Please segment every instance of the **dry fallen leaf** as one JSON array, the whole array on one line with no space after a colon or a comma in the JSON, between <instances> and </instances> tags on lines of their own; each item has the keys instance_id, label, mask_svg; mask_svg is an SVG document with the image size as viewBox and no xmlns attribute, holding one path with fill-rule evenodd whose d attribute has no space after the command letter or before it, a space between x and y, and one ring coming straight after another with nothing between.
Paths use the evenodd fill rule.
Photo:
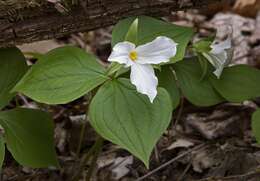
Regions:
<instances>
[{"instance_id":1,"label":"dry fallen leaf","mask_svg":"<svg viewBox=\"0 0 260 181\"><path fill-rule=\"evenodd\" d=\"M118 180L125 176L129 173L130 170L127 167L127 165L129 165L133 164L133 156L129 156L125 157L120 157L116 158L116 159L113 165L110 167L112 171L113 178L117 180Z\"/></svg>"},{"instance_id":2,"label":"dry fallen leaf","mask_svg":"<svg viewBox=\"0 0 260 181\"><path fill-rule=\"evenodd\" d=\"M234 55L231 63L234 64L250 64L251 60L250 53L251 48L250 45L249 35L250 35L254 32L256 23L255 19L243 17L236 14L230 13L217 13L209 22L205 22L204 26L208 28L213 28L217 30L217 40L223 41L229 34L230 36L230 31L226 31L229 29L232 29L232 41L234 49Z\"/></svg>"},{"instance_id":3,"label":"dry fallen leaf","mask_svg":"<svg viewBox=\"0 0 260 181\"><path fill-rule=\"evenodd\" d=\"M167 150L172 150L176 148L187 148L195 145L194 144L194 143L186 139L179 139L177 140L168 147Z\"/></svg>"},{"instance_id":4,"label":"dry fallen leaf","mask_svg":"<svg viewBox=\"0 0 260 181\"><path fill-rule=\"evenodd\" d=\"M257 13L260 9L260 0L237 0L234 6L234 11L239 14L246 16L255 17Z\"/></svg>"}]
</instances>

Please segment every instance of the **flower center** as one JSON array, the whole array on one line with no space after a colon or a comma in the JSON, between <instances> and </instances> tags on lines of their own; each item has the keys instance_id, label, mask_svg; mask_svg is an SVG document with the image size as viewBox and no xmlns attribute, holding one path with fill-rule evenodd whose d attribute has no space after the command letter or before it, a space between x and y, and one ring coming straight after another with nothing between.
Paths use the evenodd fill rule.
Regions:
<instances>
[{"instance_id":1,"label":"flower center","mask_svg":"<svg viewBox=\"0 0 260 181\"><path fill-rule=\"evenodd\" d=\"M137 59L137 52L135 51L131 51L129 55L129 56L132 61L136 61Z\"/></svg>"}]
</instances>

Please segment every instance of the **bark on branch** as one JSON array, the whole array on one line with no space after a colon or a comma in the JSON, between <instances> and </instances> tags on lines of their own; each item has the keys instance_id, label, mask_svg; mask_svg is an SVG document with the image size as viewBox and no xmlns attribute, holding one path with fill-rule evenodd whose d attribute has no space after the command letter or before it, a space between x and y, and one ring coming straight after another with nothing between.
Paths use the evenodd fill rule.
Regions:
<instances>
[{"instance_id":1,"label":"bark on branch","mask_svg":"<svg viewBox=\"0 0 260 181\"><path fill-rule=\"evenodd\" d=\"M120 19L131 16L136 15L164 16L168 15L173 11L185 9L206 7L210 4L228 0L54 0L61 3L51 3L46 0L0 0L0 47L12 46L14 45L48 39L61 37L71 33L88 31L114 24Z\"/></svg>"}]
</instances>

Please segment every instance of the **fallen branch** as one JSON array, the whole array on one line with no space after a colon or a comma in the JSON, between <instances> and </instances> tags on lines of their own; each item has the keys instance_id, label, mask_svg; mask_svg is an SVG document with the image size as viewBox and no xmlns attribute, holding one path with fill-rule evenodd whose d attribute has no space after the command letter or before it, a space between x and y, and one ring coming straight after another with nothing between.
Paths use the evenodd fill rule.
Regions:
<instances>
[{"instance_id":1,"label":"fallen branch","mask_svg":"<svg viewBox=\"0 0 260 181\"><path fill-rule=\"evenodd\" d=\"M163 16L169 15L173 11L195 8L199 8L206 7L214 3L227 2L224 0L115 0L75 0L71 1L78 3L62 4L63 1L53 0L9 0L11 1L0 0L0 47L12 46L14 45L49 39L62 37L69 34L77 32L83 32L100 28L115 24L119 20L126 17L138 15ZM66 0L67 3L70 0Z\"/></svg>"}]
</instances>

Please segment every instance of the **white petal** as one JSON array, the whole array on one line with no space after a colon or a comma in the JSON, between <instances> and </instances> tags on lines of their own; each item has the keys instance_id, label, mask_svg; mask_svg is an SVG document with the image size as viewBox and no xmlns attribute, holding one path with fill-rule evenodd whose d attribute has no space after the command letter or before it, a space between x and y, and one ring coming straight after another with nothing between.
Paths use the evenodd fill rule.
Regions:
<instances>
[{"instance_id":1,"label":"white petal","mask_svg":"<svg viewBox=\"0 0 260 181\"><path fill-rule=\"evenodd\" d=\"M118 43L114 46L111 54L108 59L108 61L113 62L117 62L121 64L126 64L126 66L130 66L133 63L129 57L129 53L135 49L135 45L133 43L127 42L121 42L119 43Z\"/></svg>"},{"instance_id":2,"label":"white petal","mask_svg":"<svg viewBox=\"0 0 260 181\"><path fill-rule=\"evenodd\" d=\"M208 53L203 53L203 54L208 60L215 68L215 71L213 73L218 77L216 78L220 78L222 72L225 66L227 66L229 63L227 55L227 52L225 51L222 52L218 54Z\"/></svg>"},{"instance_id":3,"label":"white petal","mask_svg":"<svg viewBox=\"0 0 260 181\"><path fill-rule=\"evenodd\" d=\"M137 47L136 49L138 56L137 60L136 62L140 64L157 64L170 61L170 58L176 55L177 49L177 43L176 43L171 39L167 37L161 36L160 36L151 42Z\"/></svg>"},{"instance_id":4,"label":"white petal","mask_svg":"<svg viewBox=\"0 0 260 181\"><path fill-rule=\"evenodd\" d=\"M130 77L132 84L134 84L136 87L138 92L139 92L148 96L150 100L151 104L152 103L157 94L157 89L158 81L157 77L156 77L152 66L150 65L143 65L135 63L131 66L131 72Z\"/></svg>"},{"instance_id":5,"label":"white petal","mask_svg":"<svg viewBox=\"0 0 260 181\"><path fill-rule=\"evenodd\" d=\"M232 58L233 54L233 50L231 47L231 38L227 38L226 40L217 44L215 42L215 44L213 43L210 47L213 49L208 53L203 53L204 57L206 57L210 63L214 66L216 70L213 73L218 77L216 78L220 78L222 72L224 68L225 67L229 64Z\"/></svg>"},{"instance_id":6,"label":"white petal","mask_svg":"<svg viewBox=\"0 0 260 181\"><path fill-rule=\"evenodd\" d=\"M213 49L209 52L211 53L216 54L218 54L226 50L231 48L231 38L227 38L225 41L218 43L219 44L213 43L210 47Z\"/></svg>"}]
</instances>

